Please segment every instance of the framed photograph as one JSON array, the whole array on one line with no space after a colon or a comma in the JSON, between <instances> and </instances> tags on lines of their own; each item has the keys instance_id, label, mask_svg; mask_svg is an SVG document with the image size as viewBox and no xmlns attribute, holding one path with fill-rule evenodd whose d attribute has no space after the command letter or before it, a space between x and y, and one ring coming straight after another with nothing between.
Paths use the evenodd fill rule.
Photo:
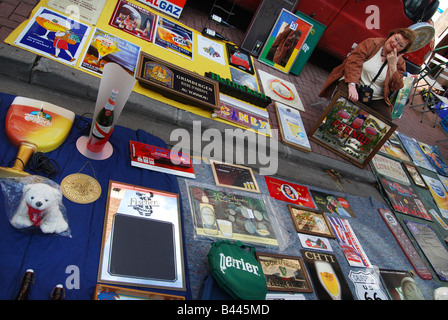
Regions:
<instances>
[{"instance_id":1,"label":"framed photograph","mask_svg":"<svg viewBox=\"0 0 448 320\"><path fill-rule=\"evenodd\" d=\"M258 185L254 175L252 169L247 167L227 163L219 162L214 160L210 160L212 170L216 185L219 186L231 188L239 190L260 193Z\"/></svg>"},{"instance_id":2,"label":"framed photograph","mask_svg":"<svg viewBox=\"0 0 448 320\"><path fill-rule=\"evenodd\" d=\"M226 44L227 50L228 61L230 65L240 70L242 70L253 75L254 73L254 69L251 56L248 52L232 44L228 43Z\"/></svg>"},{"instance_id":3,"label":"framed photograph","mask_svg":"<svg viewBox=\"0 0 448 320\"><path fill-rule=\"evenodd\" d=\"M143 8L125 0L120 0L117 4L114 12L109 23L112 26L125 32L147 41L152 42L157 16L153 13Z\"/></svg>"},{"instance_id":4,"label":"framed photograph","mask_svg":"<svg viewBox=\"0 0 448 320\"><path fill-rule=\"evenodd\" d=\"M117 300L115 301L131 300L185 300L185 297L154 292L133 289L122 287L113 286L101 284L97 284L95 290L94 296L94 300Z\"/></svg>"},{"instance_id":5,"label":"framed photograph","mask_svg":"<svg viewBox=\"0 0 448 320\"><path fill-rule=\"evenodd\" d=\"M98 282L168 289L173 290L186 290L182 236L178 194L161 191L114 181L110 180L109 185L108 196L105 216L98 274Z\"/></svg>"},{"instance_id":6,"label":"framed photograph","mask_svg":"<svg viewBox=\"0 0 448 320\"><path fill-rule=\"evenodd\" d=\"M303 262L302 258L293 256L268 253L256 252L256 257L261 266L266 279L267 287L269 291L300 292L313 292L313 289Z\"/></svg>"},{"instance_id":7,"label":"framed photograph","mask_svg":"<svg viewBox=\"0 0 448 320\"><path fill-rule=\"evenodd\" d=\"M396 130L397 125L382 116L373 110L359 103L353 103L349 101L344 93L338 91L309 134L309 139L326 148L332 151L361 168L365 168L372 158L389 138L392 133Z\"/></svg>"},{"instance_id":8,"label":"framed photograph","mask_svg":"<svg viewBox=\"0 0 448 320\"><path fill-rule=\"evenodd\" d=\"M311 151L311 148L306 131L303 124L301 116L299 111L291 107L289 107L281 103L277 102L275 104L275 108L279 124L282 141L286 144L292 147L308 153Z\"/></svg>"},{"instance_id":9,"label":"framed photograph","mask_svg":"<svg viewBox=\"0 0 448 320\"><path fill-rule=\"evenodd\" d=\"M411 178L414 184L417 186L428 189L428 187L420 173L417 167L413 165L406 163L402 163L402 164Z\"/></svg>"},{"instance_id":10,"label":"framed photograph","mask_svg":"<svg viewBox=\"0 0 448 320\"><path fill-rule=\"evenodd\" d=\"M287 206L294 224L295 228L297 232L302 233L331 238L335 238L335 236L325 214L319 211L315 210L298 207L291 205Z\"/></svg>"},{"instance_id":11,"label":"framed photograph","mask_svg":"<svg viewBox=\"0 0 448 320\"><path fill-rule=\"evenodd\" d=\"M259 61L269 65L276 69L288 74L295 61L313 26L312 24L302 19L296 15L283 8L267 39L259 57Z\"/></svg>"}]
</instances>

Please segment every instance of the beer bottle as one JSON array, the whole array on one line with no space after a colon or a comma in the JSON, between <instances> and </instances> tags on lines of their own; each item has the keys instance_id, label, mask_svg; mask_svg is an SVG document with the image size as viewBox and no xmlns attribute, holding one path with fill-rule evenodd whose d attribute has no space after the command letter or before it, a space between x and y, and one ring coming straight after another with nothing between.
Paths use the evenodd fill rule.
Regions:
<instances>
[{"instance_id":1,"label":"beer bottle","mask_svg":"<svg viewBox=\"0 0 448 320\"><path fill-rule=\"evenodd\" d=\"M95 120L94 126L92 132L93 136L98 139L103 139L107 137L112 127L113 122L114 118L114 108L116 99L118 94L118 90L113 89L109 98L104 107L99 111L97 116Z\"/></svg>"},{"instance_id":2,"label":"beer bottle","mask_svg":"<svg viewBox=\"0 0 448 320\"><path fill-rule=\"evenodd\" d=\"M224 41L229 41L229 40L220 34L213 30L205 27L202 32L203 35L208 37L213 38Z\"/></svg>"},{"instance_id":3,"label":"beer bottle","mask_svg":"<svg viewBox=\"0 0 448 320\"><path fill-rule=\"evenodd\" d=\"M215 14L211 14L210 19L215 23L222 26L226 27L235 28L235 27L225 21L219 16Z\"/></svg>"},{"instance_id":4,"label":"beer bottle","mask_svg":"<svg viewBox=\"0 0 448 320\"><path fill-rule=\"evenodd\" d=\"M22 277L20 290L17 296L16 296L15 300L28 300L31 284L34 283L34 272L32 269L28 269L25 273L23 277Z\"/></svg>"},{"instance_id":5,"label":"beer bottle","mask_svg":"<svg viewBox=\"0 0 448 320\"><path fill-rule=\"evenodd\" d=\"M50 295L51 299L54 300L63 300L65 297L64 288L62 284L59 284L54 287Z\"/></svg>"}]
</instances>

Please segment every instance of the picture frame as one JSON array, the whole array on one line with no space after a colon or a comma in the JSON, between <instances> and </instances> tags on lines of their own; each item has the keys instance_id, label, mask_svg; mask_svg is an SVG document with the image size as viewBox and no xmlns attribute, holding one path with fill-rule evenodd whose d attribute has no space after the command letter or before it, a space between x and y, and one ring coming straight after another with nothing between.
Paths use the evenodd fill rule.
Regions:
<instances>
[{"instance_id":1,"label":"picture frame","mask_svg":"<svg viewBox=\"0 0 448 320\"><path fill-rule=\"evenodd\" d=\"M229 65L246 72L254 76L254 69L251 55L245 50L233 44L226 43L227 52L227 56Z\"/></svg>"},{"instance_id":2,"label":"picture frame","mask_svg":"<svg viewBox=\"0 0 448 320\"><path fill-rule=\"evenodd\" d=\"M238 190L252 192L256 193L260 193L260 190L252 169L251 168L238 165L221 162L214 160L210 160L210 163L215 181L216 185L222 187L226 187Z\"/></svg>"},{"instance_id":3,"label":"picture frame","mask_svg":"<svg viewBox=\"0 0 448 320\"><path fill-rule=\"evenodd\" d=\"M420 172L416 166L408 163L404 163L404 161L402 164L406 171L409 175L413 183L417 186L427 189L429 188L422 176Z\"/></svg>"},{"instance_id":4,"label":"picture frame","mask_svg":"<svg viewBox=\"0 0 448 320\"><path fill-rule=\"evenodd\" d=\"M132 289L124 287L113 286L101 284L97 284L95 288L94 300L159 300L185 300L185 297L181 296L166 294L155 292L147 291Z\"/></svg>"},{"instance_id":5,"label":"picture frame","mask_svg":"<svg viewBox=\"0 0 448 320\"><path fill-rule=\"evenodd\" d=\"M306 131L303 124L300 113L297 109L287 106L279 102L275 102L275 109L278 121L279 121L280 132L282 141L287 145L307 153L311 152L311 148Z\"/></svg>"},{"instance_id":6,"label":"picture frame","mask_svg":"<svg viewBox=\"0 0 448 320\"><path fill-rule=\"evenodd\" d=\"M396 129L398 126L370 108L358 102L354 103L349 101L346 94L340 90L335 93L333 98L315 125L308 134L310 140L335 153L359 167L364 169L373 157Z\"/></svg>"},{"instance_id":7,"label":"picture frame","mask_svg":"<svg viewBox=\"0 0 448 320\"><path fill-rule=\"evenodd\" d=\"M307 37L314 25L283 8L278 17L268 37L259 57L259 61L285 73L289 73L294 64Z\"/></svg>"},{"instance_id":8,"label":"picture frame","mask_svg":"<svg viewBox=\"0 0 448 320\"><path fill-rule=\"evenodd\" d=\"M178 194L110 180L109 185L104 222L97 281L102 283L126 285L182 291L186 291L186 280L182 239L182 229L180 215L179 196ZM143 246L142 243L157 243L157 245L152 245Z\"/></svg>"},{"instance_id":9,"label":"picture frame","mask_svg":"<svg viewBox=\"0 0 448 320\"><path fill-rule=\"evenodd\" d=\"M326 216L323 212L316 210L305 208L299 207L292 205L288 204L287 206L296 231L299 233L303 233L308 234L330 238L335 238L333 231L329 222Z\"/></svg>"},{"instance_id":10,"label":"picture frame","mask_svg":"<svg viewBox=\"0 0 448 320\"><path fill-rule=\"evenodd\" d=\"M256 258L259 262L265 275L267 287L269 291L296 292L303 292L308 293L313 292L313 288L301 257L286 255L259 252L255 252Z\"/></svg>"}]
</instances>

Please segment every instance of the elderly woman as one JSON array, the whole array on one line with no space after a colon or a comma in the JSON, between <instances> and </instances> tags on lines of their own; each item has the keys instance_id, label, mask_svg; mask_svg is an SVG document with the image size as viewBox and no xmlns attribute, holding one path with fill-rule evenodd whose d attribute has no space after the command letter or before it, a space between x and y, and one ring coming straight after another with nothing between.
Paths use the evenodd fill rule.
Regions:
<instances>
[{"instance_id":1,"label":"elderly woman","mask_svg":"<svg viewBox=\"0 0 448 320\"><path fill-rule=\"evenodd\" d=\"M379 71L384 62L387 60L387 67L384 67L376 80L370 85L373 90L372 100L368 106L390 120L392 120L392 114L393 106L389 99L391 93L400 89L403 87L403 74L406 68L405 62L401 55L411 47L415 40L415 34L412 30L405 28L398 28L390 32L387 39L381 38L369 38L360 43L346 59L338 67L334 68L325 83L319 95L321 97L330 98L336 86L344 92L346 92L349 100L354 102L358 101L357 85L369 85Z\"/></svg>"}]
</instances>

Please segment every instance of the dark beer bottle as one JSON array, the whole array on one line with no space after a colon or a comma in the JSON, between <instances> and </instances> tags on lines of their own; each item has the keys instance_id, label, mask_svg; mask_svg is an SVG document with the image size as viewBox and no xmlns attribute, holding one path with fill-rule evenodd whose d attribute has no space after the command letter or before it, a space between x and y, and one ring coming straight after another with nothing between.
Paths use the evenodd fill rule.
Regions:
<instances>
[{"instance_id":1,"label":"dark beer bottle","mask_svg":"<svg viewBox=\"0 0 448 320\"><path fill-rule=\"evenodd\" d=\"M215 23L222 26L226 27L235 28L235 27L225 21L219 16L215 14L211 14L210 19Z\"/></svg>"},{"instance_id":2,"label":"dark beer bottle","mask_svg":"<svg viewBox=\"0 0 448 320\"><path fill-rule=\"evenodd\" d=\"M93 136L98 139L103 139L107 137L112 127L113 122L114 118L114 108L116 99L118 94L118 90L113 89L109 98L104 107L99 111L97 116L95 120L94 126L92 132Z\"/></svg>"},{"instance_id":3,"label":"dark beer bottle","mask_svg":"<svg viewBox=\"0 0 448 320\"><path fill-rule=\"evenodd\" d=\"M202 32L203 35L208 37L213 38L224 41L228 41L228 39L223 36L215 31L211 29L205 27Z\"/></svg>"},{"instance_id":4,"label":"dark beer bottle","mask_svg":"<svg viewBox=\"0 0 448 320\"><path fill-rule=\"evenodd\" d=\"M63 285L61 284L59 284L54 287L50 295L52 301L53 300L62 300L65 298L65 294Z\"/></svg>"},{"instance_id":5,"label":"dark beer bottle","mask_svg":"<svg viewBox=\"0 0 448 320\"><path fill-rule=\"evenodd\" d=\"M17 296L16 296L15 300L28 300L31 284L34 283L34 272L32 269L28 269L25 273L23 277L22 277L20 290Z\"/></svg>"}]
</instances>

